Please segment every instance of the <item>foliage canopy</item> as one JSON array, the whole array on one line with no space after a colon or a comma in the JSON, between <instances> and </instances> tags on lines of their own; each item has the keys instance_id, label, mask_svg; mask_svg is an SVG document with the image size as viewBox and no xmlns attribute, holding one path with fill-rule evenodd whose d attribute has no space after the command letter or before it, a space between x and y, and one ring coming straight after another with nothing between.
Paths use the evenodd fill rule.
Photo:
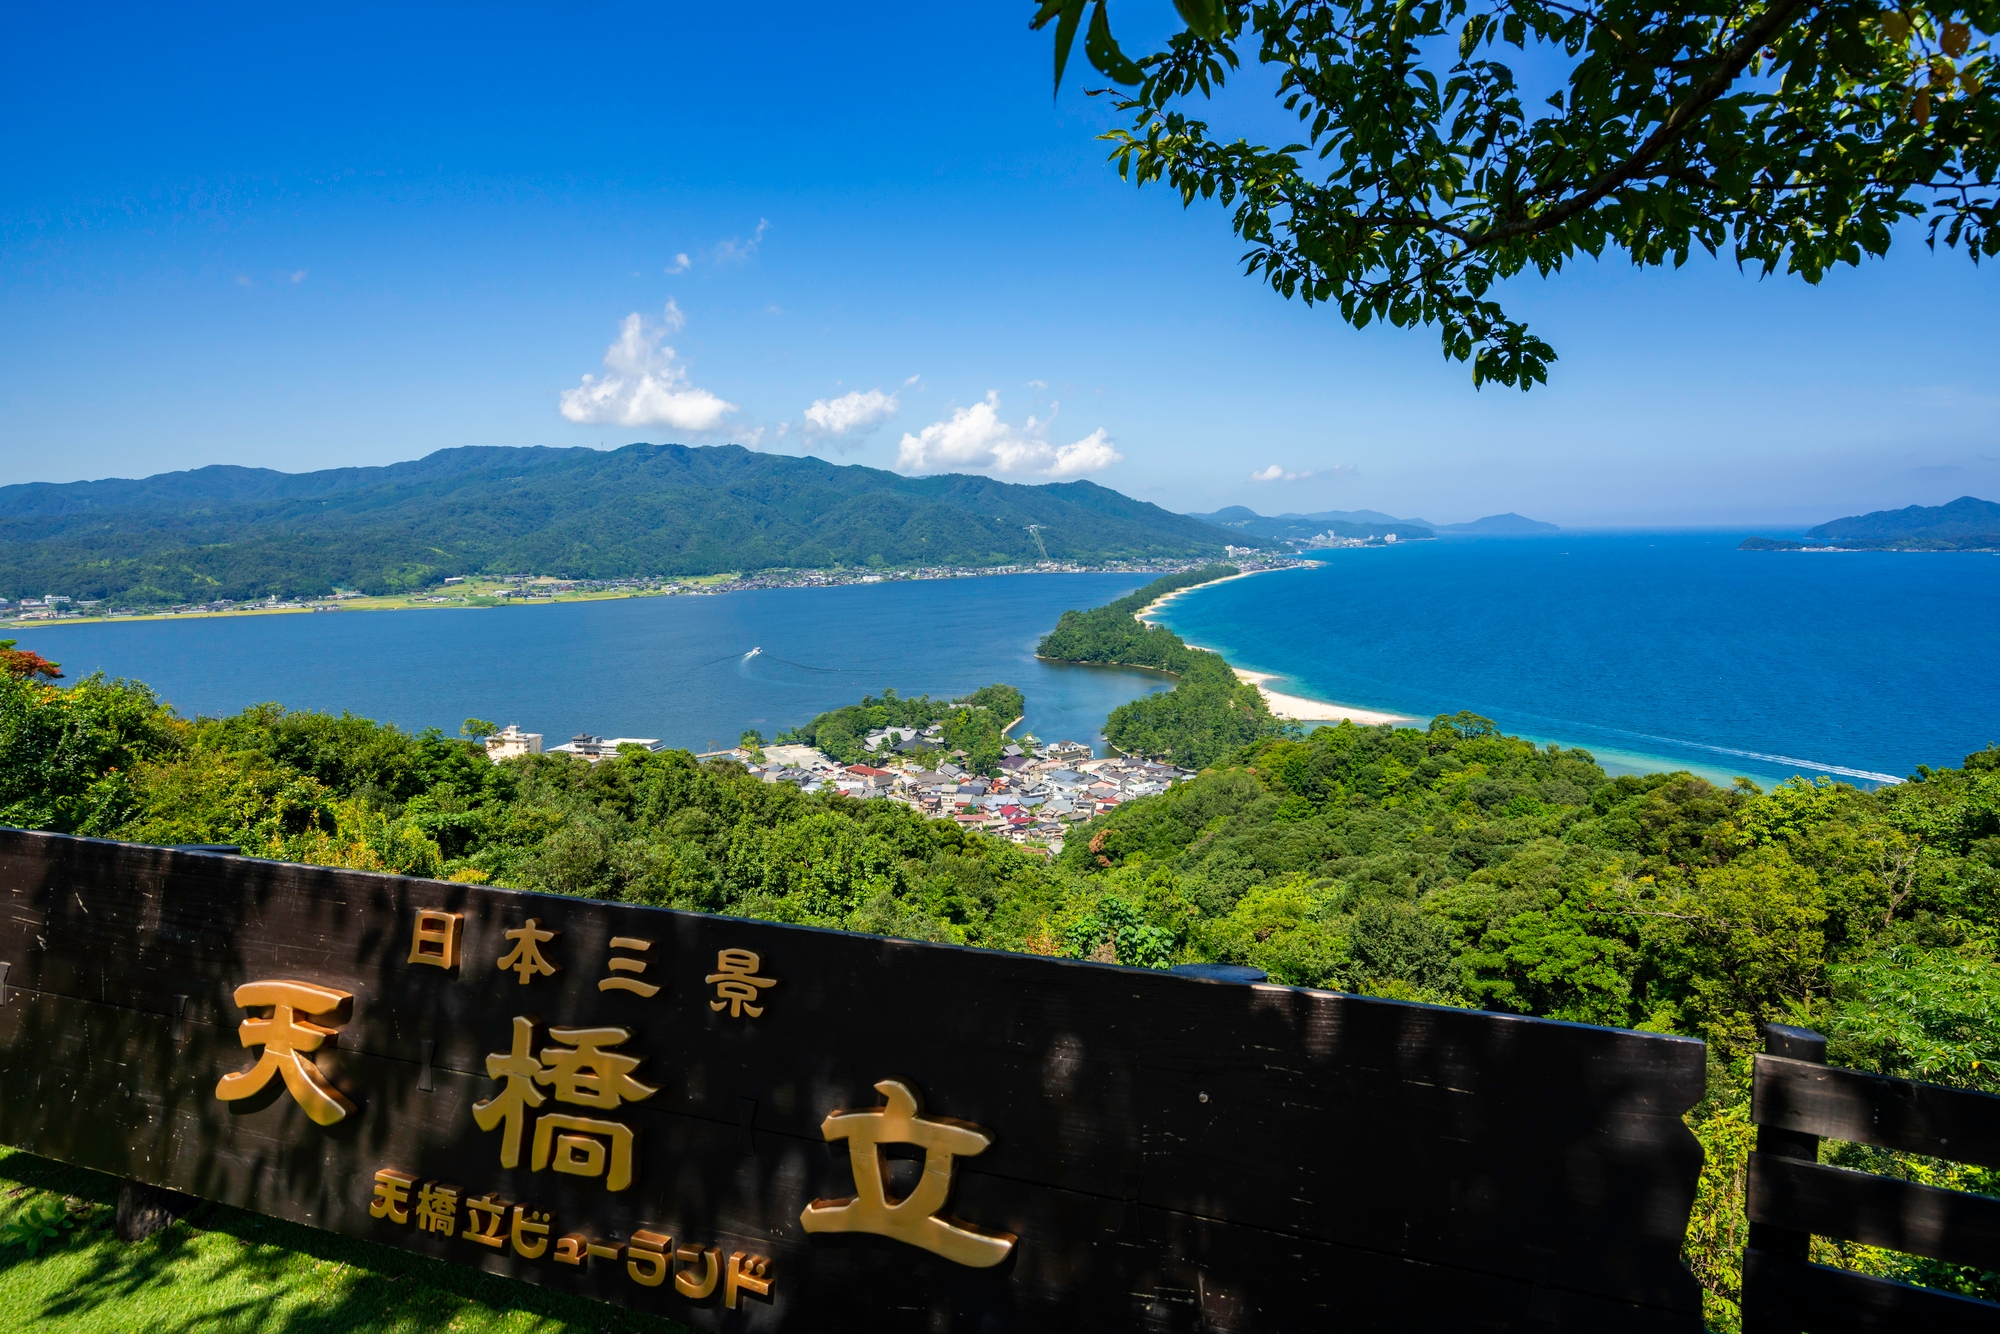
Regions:
<instances>
[{"instance_id":1,"label":"foliage canopy","mask_svg":"<svg viewBox=\"0 0 2000 1334\"><path fill-rule=\"evenodd\" d=\"M1741 1259L1748 1061L1761 1022L1780 1019L1829 1033L1835 1062L2000 1093L2000 748L1874 793L1825 782L1722 789L1687 773L1610 778L1588 753L1512 739L1471 713L1436 718L1426 729L1342 726L1259 738L1162 795L1133 800L1071 833L1057 862L899 805L764 783L731 761L634 751L595 765L558 753L492 763L473 741L265 705L222 719L179 720L142 686L90 677L67 686L0 677L0 823L156 843L236 843L254 855L1152 967L1203 960L1255 964L1279 982L1699 1036L1711 1043L1711 1094L1691 1122L1707 1153L1687 1254L1708 1295L1711 1327L1730 1328ZM2000 1276L1853 1247L1814 1258L1960 1291L2000 1296ZM1849 1146L1827 1150L1832 1161L1941 1185L2000 1194L2000 1174Z\"/></svg>"},{"instance_id":2,"label":"foliage canopy","mask_svg":"<svg viewBox=\"0 0 2000 1334\"><path fill-rule=\"evenodd\" d=\"M881 697L866 697L859 703L823 713L792 731L781 734L777 740L816 746L832 758L850 764L872 758L864 743L867 732L877 728L904 727L921 730L933 724L941 725L936 747L945 752L964 751L963 767L977 773L991 773L998 765L1007 742L1005 731L1023 716L1025 705L1022 693L1015 687L995 683L958 700L931 700L926 694L907 699L887 688ZM895 747L883 747L882 759Z\"/></svg>"},{"instance_id":3,"label":"foliage canopy","mask_svg":"<svg viewBox=\"0 0 2000 1334\"><path fill-rule=\"evenodd\" d=\"M1036 649L1040 657L1079 663L1149 667L1180 677L1172 691L1144 696L1114 709L1106 721L1105 738L1122 752L1165 758L1183 767L1199 768L1230 756L1255 740L1284 733L1285 725L1273 717L1259 689L1240 680L1220 654L1188 646L1170 629L1138 620L1136 614L1161 597L1189 587L1238 575L1237 566L1214 565L1157 579L1129 595L1090 611L1067 610Z\"/></svg>"},{"instance_id":4,"label":"foliage canopy","mask_svg":"<svg viewBox=\"0 0 2000 1334\"><path fill-rule=\"evenodd\" d=\"M1175 0L1187 26L1158 50L1129 58L1111 35L1105 0L1037 0L1033 26L1054 25L1057 87L1086 9L1088 61L1125 90L1114 96L1131 127L1107 134L1121 177L1231 206L1247 269L1285 296L1335 304L1350 324L1436 325L1447 357L1472 361L1474 379L1526 388L1544 380L1555 351L1501 307L1495 285L1530 268L1545 276L1580 258L1619 250L1640 266L1684 263L1697 247L1769 273L1783 269L1816 284L1830 268L1886 253L1897 224L1927 215L1930 242L1964 247L1974 259L1999 253L2000 106L1989 43L2000 9L1994 0L1731 0L1718 4L1545 0ZM1221 137L1184 108L1236 78L1248 57L1275 75L1277 99L1298 125L1298 140L1276 148Z\"/></svg>"}]
</instances>

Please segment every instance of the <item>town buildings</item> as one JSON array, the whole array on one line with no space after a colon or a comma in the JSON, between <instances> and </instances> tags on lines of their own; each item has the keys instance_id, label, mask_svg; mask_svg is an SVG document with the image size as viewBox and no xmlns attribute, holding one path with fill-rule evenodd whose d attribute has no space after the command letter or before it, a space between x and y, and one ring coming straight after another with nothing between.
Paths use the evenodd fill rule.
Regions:
<instances>
[{"instance_id":1,"label":"town buildings","mask_svg":"<svg viewBox=\"0 0 2000 1334\"><path fill-rule=\"evenodd\" d=\"M592 763L617 756L622 746L639 746L649 751L658 751L662 745L659 739L619 737L605 738L586 733L578 733L567 743L550 748L551 752L576 755Z\"/></svg>"},{"instance_id":2,"label":"town buildings","mask_svg":"<svg viewBox=\"0 0 2000 1334\"><path fill-rule=\"evenodd\" d=\"M506 728L487 737L484 742L489 759L496 763L522 755L543 753L543 735L538 733L523 733L517 724L511 723Z\"/></svg>"},{"instance_id":3,"label":"town buildings","mask_svg":"<svg viewBox=\"0 0 2000 1334\"><path fill-rule=\"evenodd\" d=\"M963 753L943 754L927 729L903 740L899 754L886 735L870 733L867 748L882 757L878 763L843 765L810 746L766 746L760 753L730 752L767 782L791 782L807 792L831 791L862 799L878 797L902 803L933 817L953 820L960 825L1059 854L1071 827L1125 802L1165 791L1191 773L1135 757L1093 758L1090 747L1072 742L1008 747L998 777L968 773L956 763Z\"/></svg>"},{"instance_id":4,"label":"town buildings","mask_svg":"<svg viewBox=\"0 0 2000 1334\"><path fill-rule=\"evenodd\" d=\"M1095 758L1090 747L1070 740L1043 744L1028 736L1005 748L998 775L979 775L963 768L964 752L944 750L941 726L884 729L867 737L871 762L844 765L812 746L774 743L753 751L741 747L700 757L735 759L764 781L791 783L808 793L829 792L860 799L881 798L909 806L923 814L1058 855L1071 828L1132 800L1164 792L1193 773L1137 757ZM660 749L658 740L578 735L567 743L549 748L549 753L574 755L593 763L616 756L621 745ZM541 752L542 737L512 725L486 740L488 754L497 761Z\"/></svg>"}]
</instances>

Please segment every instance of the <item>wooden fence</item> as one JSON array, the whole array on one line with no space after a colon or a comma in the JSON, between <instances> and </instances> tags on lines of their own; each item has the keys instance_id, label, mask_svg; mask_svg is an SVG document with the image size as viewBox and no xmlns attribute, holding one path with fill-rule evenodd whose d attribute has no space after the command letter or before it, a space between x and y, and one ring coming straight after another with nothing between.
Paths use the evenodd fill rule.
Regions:
<instances>
[{"instance_id":1,"label":"wooden fence","mask_svg":"<svg viewBox=\"0 0 2000 1334\"><path fill-rule=\"evenodd\" d=\"M0 834L0 1140L71 1163L717 1329L845 1331L1535 1331L1696 1334L1700 1295L1679 1256L1701 1156L1681 1117L1703 1094L1703 1045L1689 1039L495 889L13 831Z\"/></svg>"},{"instance_id":2,"label":"wooden fence","mask_svg":"<svg viewBox=\"0 0 2000 1334\"><path fill-rule=\"evenodd\" d=\"M2000 1097L1828 1066L1823 1035L1773 1024L1766 1028L1766 1051L1755 1060L1752 1118L1760 1129L1748 1173L1747 1209L1751 1227L1743 1271L1743 1334L1974 1334L2000 1332L2000 1305L1812 1263L1807 1256L1814 1235L2000 1272L2000 1200L1818 1163L1822 1137L2000 1169Z\"/></svg>"}]
</instances>

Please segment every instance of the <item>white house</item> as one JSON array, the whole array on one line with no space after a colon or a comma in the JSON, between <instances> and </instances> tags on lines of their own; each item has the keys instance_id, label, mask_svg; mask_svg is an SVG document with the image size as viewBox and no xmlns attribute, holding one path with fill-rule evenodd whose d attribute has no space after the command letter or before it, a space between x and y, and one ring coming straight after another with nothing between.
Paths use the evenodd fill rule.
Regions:
<instances>
[{"instance_id":1,"label":"white house","mask_svg":"<svg viewBox=\"0 0 2000 1334\"><path fill-rule=\"evenodd\" d=\"M615 759L621 746L636 745L655 752L662 747L659 739L619 737L607 738L579 732L570 742L550 748L551 753L565 753L579 756L594 764L605 759Z\"/></svg>"},{"instance_id":2,"label":"white house","mask_svg":"<svg viewBox=\"0 0 2000 1334\"><path fill-rule=\"evenodd\" d=\"M543 752L543 734L522 733L517 724L510 723L506 728L485 738L485 746L489 759L496 763L525 754L539 754Z\"/></svg>"}]
</instances>

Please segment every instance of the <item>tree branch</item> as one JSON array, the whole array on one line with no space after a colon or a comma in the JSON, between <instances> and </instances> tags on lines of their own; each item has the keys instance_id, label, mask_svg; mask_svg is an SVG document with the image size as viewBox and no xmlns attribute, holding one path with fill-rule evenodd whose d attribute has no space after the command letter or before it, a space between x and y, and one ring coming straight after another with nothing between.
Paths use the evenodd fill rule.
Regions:
<instances>
[{"instance_id":1,"label":"tree branch","mask_svg":"<svg viewBox=\"0 0 2000 1334\"><path fill-rule=\"evenodd\" d=\"M1551 230L1591 207L1620 186L1644 172L1658 156L1682 136L1698 116L1727 92L1770 38L1783 29L1812 0L1778 0L1746 27L1710 74L1685 101L1676 106L1624 164L1601 175L1599 179L1569 199L1534 218L1503 225L1483 235L1476 244L1483 247Z\"/></svg>"}]
</instances>

